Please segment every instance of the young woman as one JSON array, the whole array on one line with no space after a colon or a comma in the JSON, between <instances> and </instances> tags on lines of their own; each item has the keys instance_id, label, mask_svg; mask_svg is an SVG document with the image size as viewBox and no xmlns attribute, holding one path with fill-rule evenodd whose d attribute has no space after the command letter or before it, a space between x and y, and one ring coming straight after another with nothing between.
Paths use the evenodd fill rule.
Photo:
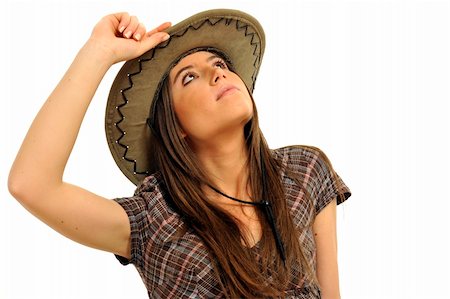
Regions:
<instances>
[{"instance_id":1,"label":"young woman","mask_svg":"<svg viewBox=\"0 0 450 299\"><path fill-rule=\"evenodd\" d=\"M259 128L256 107L251 95L264 51L264 33L256 19L242 12L231 10L212 10L195 15L172 27L167 22L148 32L136 17L121 13L105 16L95 27L90 38L79 52L69 69L37 115L14 162L9 178L9 191L34 215L68 238L86 245L114 253L122 264L134 264L143 279L150 297L160 298L205 297L250 298L273 297L319 298L339 298L336 228L336 206L350 197L350 191L335 172L323 152L314 147L292 146L274 150L269 149ZM106 132L111 152L119 168L137 187L134 196L109 200L61 180L84 115L99 83L110 66L121 61L127 61L115 79L109 97L106 116Z\"/></svg>"}]
</instances>

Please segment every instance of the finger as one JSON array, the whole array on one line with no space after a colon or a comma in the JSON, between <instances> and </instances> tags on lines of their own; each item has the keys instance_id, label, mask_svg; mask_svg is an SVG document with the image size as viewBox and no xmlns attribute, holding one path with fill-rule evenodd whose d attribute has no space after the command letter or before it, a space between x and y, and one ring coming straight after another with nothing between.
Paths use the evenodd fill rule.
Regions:
<instances>
[{"instance_id":1,"label":"finger","mask_svg":"<svg viewBox=\"0 0 450 299\"><path fill-rule=\"evenodd\" d=\"M145 35L146 29L144 24L143 23L139 23L138 26L133 35L133 38L137 41L138 41Z\"/></svg>"},{"instance_id":2,"label":"finger","mask_svg":"<svg viewBox=\"0 0 450 299\"><path fill-rule=\"evenodd\" d=\"M128 38L132 37L136 30L139 25L139 22L136 16L131 16L130 19L130 23L126 27L123 32L124 32L123 35L125 38Z\"/></svg>"},{"instance_id":3,"label":"finger","mask_svg":"<svg viewBox=\"0 0 450 299\"><path fill-rule=\"evenodd\" d=\"M162 31L170 27L171 27L172 23L171 25L171 22L165 22L163 23L156 28L158 31Z\"/></svg>"},{"instance_id":4,"label":"finger","mask_svg":"<svg viewBox=\"0 0 450 299\"><path fill-rule=\"evenodd\" d=\"M131 17L130 16L128 13L124 12L117 15L116 16L120 22L119 21L118 29L119 33L123 33L125 29L126 29L130 22Z\"/></svg>"},{"instance_id":5,"label":"finger","mask_svg":"<svg viewBox=\"0 0 450 299\"><path fill-rule=\"evenodd\" d=\"M162 24L148 32L147 33L147 34L145 35L150 36L158 32L164 31L165 30L169 28L170 26L171 28L171 22L166 22Z\"/></svg>"},{"instance_id":6,"label":"finger","mask_svg":"<svg viewBox=\"0 0 450 299\"><path fill-rule=\"evenodd\" d=\"M170 35L164 32L157 32L149 36L147 36L143 39L141 41L142 46L145 50L145 51L149 50L153 48L162 42L163 42L169 39L170 37Z\"/></svg>"}]
</instances>

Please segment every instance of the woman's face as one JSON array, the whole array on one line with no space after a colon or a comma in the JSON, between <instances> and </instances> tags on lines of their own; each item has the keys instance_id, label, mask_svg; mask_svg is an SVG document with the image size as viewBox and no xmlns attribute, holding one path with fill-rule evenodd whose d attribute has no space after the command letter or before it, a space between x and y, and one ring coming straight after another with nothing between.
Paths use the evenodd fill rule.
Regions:
<instances>
[{"instance_id":1,"label":"woman's face","mask_svg":"<svg viewBox=\"0 0 450 299\"><path fill-rule=\"evenodd\" d=\"M189 55L184 58L171 70L169 77L174 109L185 135L192 141L208 141L223 134L231 134L237 130L242 130L244 126L251 118L253 114L252 100L245 85L238 75L229 70L224 60L214 53L200 51Z\"/></svg>"}]
</instances>

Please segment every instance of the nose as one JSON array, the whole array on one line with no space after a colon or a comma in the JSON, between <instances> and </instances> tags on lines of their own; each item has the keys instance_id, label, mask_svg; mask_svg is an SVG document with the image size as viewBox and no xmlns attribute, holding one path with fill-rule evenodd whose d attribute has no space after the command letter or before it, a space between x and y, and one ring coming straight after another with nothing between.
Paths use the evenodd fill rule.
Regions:
<instances>
[{"instance_id":1,"label":"nose","mask_svg":"<svg viewBox=\"0 0 450 299\"><path fill-rule=\"evenodd\" d=\"M220 82L220 80L222 80L226 78L226 75L223 69L221 68L214 68L212 72L211 80L212 82L210 83L214 85Z\"/></svg>"}]
</instances>

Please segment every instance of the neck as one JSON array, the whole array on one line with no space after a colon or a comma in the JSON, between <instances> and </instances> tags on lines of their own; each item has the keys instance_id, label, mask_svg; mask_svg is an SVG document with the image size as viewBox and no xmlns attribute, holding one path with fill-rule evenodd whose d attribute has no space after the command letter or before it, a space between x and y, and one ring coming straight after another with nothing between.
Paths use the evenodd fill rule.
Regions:
<instances>
[{"instance_id":1,"label":"neck","mask_svg":"<svg viewBox=\"0 0 450 299\"><path fill-rule=\"evenodd\" d=\"M195 147L196 155L205 170L209 175L212 182L221 190L231 196L244 199L248 199L249 195L246 189L247 185L248 173L247 161L248 157L248 152L243 133L229 138L216 138L207 142L202 142L201 146Z\"/></svg>"}]
</instances>

